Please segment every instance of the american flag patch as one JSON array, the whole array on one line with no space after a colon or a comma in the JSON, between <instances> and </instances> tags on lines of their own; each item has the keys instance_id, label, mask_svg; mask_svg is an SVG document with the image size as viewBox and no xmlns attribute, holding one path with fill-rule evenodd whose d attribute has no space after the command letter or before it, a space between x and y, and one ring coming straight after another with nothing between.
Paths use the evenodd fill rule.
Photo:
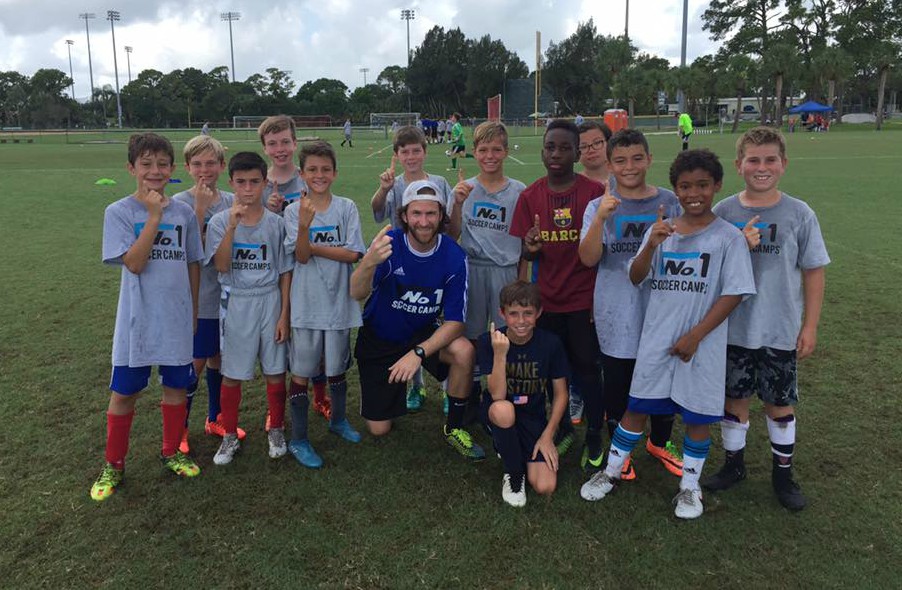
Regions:
<instances>
[{"instance_id":1,"label":"american flag patch","mask_svg":"<svg viewBox=\"0 0 902 590\"><path fill-rule=\"evenodd\" d=\"M528 396L524 395L514 395L512 398L512 403L515 405L524 405L528 403Z\"/></svg>"}]
</instances>

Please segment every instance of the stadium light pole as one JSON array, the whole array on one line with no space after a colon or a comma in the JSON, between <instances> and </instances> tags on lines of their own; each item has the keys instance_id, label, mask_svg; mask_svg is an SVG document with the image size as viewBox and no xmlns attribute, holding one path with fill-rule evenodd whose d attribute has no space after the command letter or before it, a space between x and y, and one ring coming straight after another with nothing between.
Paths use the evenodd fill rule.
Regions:
<instances>
[{"instance_id":1,"label":"stadium light pole","mask_svg":"<svg viewBox=\"0 0 902 590\"><path fill-rule=\"evenodd\" d=\"M114 68L115 83L117 106L117 120L118 128L122 129L122 112L118 74L118 68L115 36L114 23L120 20L120 12L113 10L107 10L107 20L110 20L113 46Z\"/></svg>"},{"instance_id":2,"label":"stadium light pole","mask_svg":"<svg viewBox=\"0 0 902 590\"><path fill-rule=\"evenodd\" d=\"M687 40L687 30L688 8L688 0L684 0L683 5L682 35L681 50L681 67L686 67ZM685 97L684 89L678 89L678 97L679 109L681 113L686 112Z\"/></svg>"},{"instance_id":3,"label":"stadium light pole","mask_svg":"<svg viewBox=\"0 0 902 590\"><path fill-rule=\"evenodd\" d=\"M407 70L405 74L405 82L407 87L408 101L408 112L412 112L411 101L411 90L409 84L409 69L411 64L410 41L410 21L415 19L415 9L401 9L401 19L406 21L407 33Z\"/></svg>"},{"instance_id":4,"label":"stadium light pole","mask_svg":"<svg viewBox=\"0 0 902 590\"><path fill-rule=\"evenodd\" d=\"M129 46L124 46L124 49L127 55L127 65L128 75L129 85L132 81L130 66L130 55L133 51L133 47Z\"/></svg>"},{"instance_id":5,"label":"stadium light pole","mask_svg":"<svg viewBox=\"0 0 902 590\"><path fill-rule=\"evenodd\" d=\"M90 40L88 21L95 18L95 13L80 13L79 18L85 20L89 65L90 93L90 101L94 103L94 86L92 66L92 62Z\"/></svg>"},{"instance_id":6,"label":"stadium light pole","mask_svg":"<svg viewBox=\"0 0 902 590\"><path fill-rule=\"evenodd\" d=\"M70 69L71 91L73 102L75 99L74 80L74 76L72 63L71 52L71 47L74 43L74 41L68 38L66 41L67 46L69 63Z\"/></svg>"},{"instance_id":7,"label":"stadium light pole","mask_svg":"<svg viewBox=\"0 0 902 590\"><path fill-rule=\"evenodd\" d=\"M232 22L241 19L241 13L230 11L221 13L221 21L227 21L229 24L230 44L231 62L232 83L236 82L235 71L234 49L233 40Z\"/></svg>"},{"instance_id":8,"label":"stadium light pole","mask_svg":"<svg viewBox=\"0 0 902 590\"><path fill-rule=\"evenodd\" d=\"M366 75L370 69L371 68L363 67L358 70L363 74L364 84L365 87L367 84L367 79Z\"/></svg>"},{"instance_id":9,"label":"stadium light pole","mask_svg":"<svg viewBox=\"0 0 902 590\"><path fill-rule=\"evenodd\" d=\"M627 40L629 39L629 0L626 0L625 5L625 31L624 35Z\"/></svg>"}]
</instances>

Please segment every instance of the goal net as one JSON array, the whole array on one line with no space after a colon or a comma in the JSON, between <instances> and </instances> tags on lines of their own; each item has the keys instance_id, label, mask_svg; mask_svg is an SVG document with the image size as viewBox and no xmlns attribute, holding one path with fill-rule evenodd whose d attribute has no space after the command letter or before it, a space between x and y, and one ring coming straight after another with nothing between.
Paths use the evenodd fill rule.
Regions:
<instances>
[{"instance_id":1,"label":"goal net","mask_svg":"<svg viewBox=\"0 0 902 590\"><path fill-rule=\"evenodd\" d=\"M487 119L490 121L501 121L501 94L496 95L487 99Z\"/></svg>"},{"instance_id":2,"label":"goal net","mask_svg":"<svg viewBox=\"0 0 902 590\"><path fill-rule=\"evenodd\" d=\"M295 115L287 115L294 121L296 128L311 128L332 127L332 117L329 115L307 115L303 116ZM238 129L256 129L269 116L232 116L233 128Z\"/></svg>"},{"instance_id":3,"label":"goal net","mask_svg":"<svg viewBox=\"0 0 902 590\"><path fill-rule=\"evenodd\" d=\"M402 113L371 113L370 118L370 127L384 127L388 128L392 127L396 122L398 126L411 125L415 125L417 120L421 117L419 112L406 112Z\"/></svg>"}]
</instances>

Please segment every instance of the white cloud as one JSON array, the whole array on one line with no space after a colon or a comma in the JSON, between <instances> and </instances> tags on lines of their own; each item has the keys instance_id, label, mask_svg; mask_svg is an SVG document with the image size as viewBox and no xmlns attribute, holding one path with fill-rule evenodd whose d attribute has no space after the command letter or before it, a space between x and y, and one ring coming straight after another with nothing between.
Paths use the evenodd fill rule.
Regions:
<instances>
[{"instance_id":1,"label":"white cloud","mask_svg":"<svg viewBox=\"0 0 902 590\"><path fill-rule=\"evenodd\" d=\"M535 30L542 31L542 50L572 34L578 23L593 18L599 33L622 35L624 23L624 0L536 0L469 0L396 3L390 0L333 0L326 2L307 0L219 0L202 8L173 0L148 3L141 0L122 0L78 7L61 0L0 0L0 70L16 70L28 75L45 66L69 72L65 39L73 39L72 56L77 96L88 95L88 61L83 20L79 19L79 12L95 12L96 19L89 21L95 86L114 83L111 31L105 17L108 4L116 4L122 18L115 26L121 86L127 82L125 44L135 48L131 56L133 78L141 69L152 68L165 72L192 66L206 71L230 63L228 23L220 21L220 12L239 11L242 17L233 24L237 78L244 79L271 66L290 71L297 85L320 77L337 78L353 88L363 83L360 67L369 67L368 81L372 81L385 66L406 63L406 24L400 17L400 8L414 8L417 17L410 23L411 47L416 47L434 24L448 29L458 27L471 39L487 34L501 40L533 69L535 62ZM681 0L630 0L630 37L640 49L679 62L682 9ZM708 1L690 0L688 61L716 49L701 28L700 16Z\"/></svg>"}]
</instances>

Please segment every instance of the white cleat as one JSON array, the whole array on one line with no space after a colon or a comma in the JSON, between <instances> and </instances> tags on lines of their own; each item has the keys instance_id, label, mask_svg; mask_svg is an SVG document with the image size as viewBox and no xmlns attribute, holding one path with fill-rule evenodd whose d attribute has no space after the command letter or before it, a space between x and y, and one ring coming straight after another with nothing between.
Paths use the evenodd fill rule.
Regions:
<instances>
[{"instance_id":1,"label":"white cleat","mask_svg":"<svg viewBox=\"0 0 902 590\"><path fill-rule=\"evenodd\" d=\"M600 500L613 491L616 486L616 480L610 476L603 470L597 472L581 487L580 494L582 498L588 501L596 501Z\"/></svg>"},{"instance_id":2,"label":"white cleat","mask_svg":"<svg viewBox=\"0 0 902 590\"><path fill-rule=\"evenodd\" d=\"M694 519L700 517L704 511L704 507L702 501L702 493L700 489L681 489L673 500L675 507L674 513L677 518L686 519Z\"/></svg>"}]
</instances>

